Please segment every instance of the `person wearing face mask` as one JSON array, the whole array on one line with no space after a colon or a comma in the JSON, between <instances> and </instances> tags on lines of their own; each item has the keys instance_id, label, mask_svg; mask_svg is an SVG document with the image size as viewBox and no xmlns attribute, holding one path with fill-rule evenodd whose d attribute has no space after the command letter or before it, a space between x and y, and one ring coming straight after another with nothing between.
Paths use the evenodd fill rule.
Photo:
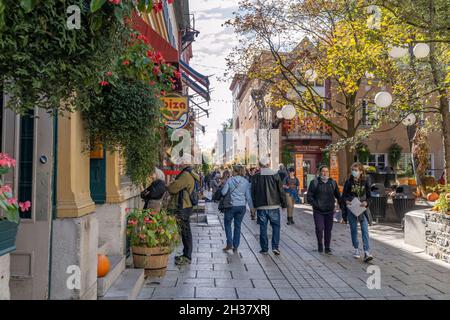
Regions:
<instances>
[{"instance_id":1,"label":"person wearing face mask","mask_svg":"<svg viewBox=\"0 0 450 320\"><path fill-rule=\"evenodd\" d=\"M340 193L336 181L335 181L329 177L329 170L327 166L321 166L319 169L319 176L310 182L307 193L307 202L313 206L313 215L315 224L315 228L318 245L318 250L321 254L325 250L325 254L331 254L331 250L330 246L331 240L331 233L333 225L333 221L335 205L336 200L340 202Z\"/></svg>"},{"instance_id":2,"label":"person wearing face mask","mask_svg":"<svg viewBox=\"0 0 450 320\"><path fill-rule=\"evenodd\" d=\"M360 222L364 253L364 262L369 262L374 258L369 252L370 247L369 244L369 233L368 228L370 217L370 213L368 209L370 198L370 185L364 174L364 166L360 163L354 163L351 167L351 174L344 185L342 200L344 202L348 205L357 197L361 203L361 206L367 209L357 217L351 211L346 208L343 210L344 216L344 220L348 220L350 227L352 242L354 249L354 258L360 259L361 257L359 249L358 234L358 222Z\"/></svg>"}]
</instances>

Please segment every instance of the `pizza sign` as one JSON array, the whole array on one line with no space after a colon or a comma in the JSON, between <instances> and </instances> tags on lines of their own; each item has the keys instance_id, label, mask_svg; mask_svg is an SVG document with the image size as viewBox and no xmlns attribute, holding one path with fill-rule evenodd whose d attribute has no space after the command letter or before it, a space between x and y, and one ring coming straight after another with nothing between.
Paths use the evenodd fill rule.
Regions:
<instances>
[{"instance_id":1,"label":"pizza sign","mask_svg":"<svg viewBox=\"0 0 450 320\"><path fill-rule=\"evenodd\" d=\"M164 106L161 111L165 119L170 121L174 121L179 120L182 116L188 112L188 98L181 96L168 96L162 98L163 103L164 101Z\"/></svg>"}]
</instances>

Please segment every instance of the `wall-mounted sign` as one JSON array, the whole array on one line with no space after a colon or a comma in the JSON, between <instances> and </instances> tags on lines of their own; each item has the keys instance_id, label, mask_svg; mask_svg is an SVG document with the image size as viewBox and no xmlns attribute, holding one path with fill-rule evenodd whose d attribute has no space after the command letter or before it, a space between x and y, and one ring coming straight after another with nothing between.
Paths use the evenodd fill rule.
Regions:
<instances>
[{"instance_id":1,"label":"wall-mounted sign","mask_svg":"<svg viewBox=\"0 0 450 320\"><path fill-rule=\"evenodd\" d=\"M161 110L163 117L167 120L173 121L178 120L185 114L188 112L188 97L172 94L169 96L163 97L162 100L164 102L164 106Z\"/></svg>"},{"instance_id":2,"label":"wall-mounted sign","mask_svg":"<svg viewBox=\"0 0 450 320\"><path fill-rule=\"evenodd\" d=\"M189 118L188 113L184 113L179 119L175 120L167 120L166 123L167 126L172 129L179 129L184 128L187 124L189 120Z\"/></svg>"},{"instance_id":3,"label":"wall-mounted sign","mask_svg":"<svg viewBox=\"0 0 450 320\"><path fill-rule=\"evenodd\" d=\"M303 173L304 175L303 168L303 154L296 153L295 156L295 174L299 181L299 186L300 190L302 190L304 186L303 182Z\"/></svg>"},{"instance_id":4,"label":"wall-mounted sign","mask_svg":"<svg viewBox=\"0 0 450 320\"><path fill-rule=\"evenodd\" d=\"M337 153L330 153L330 177L338 183L339 183L339 167L338 158L336 154Z\"/></svg>"}]
</instances>

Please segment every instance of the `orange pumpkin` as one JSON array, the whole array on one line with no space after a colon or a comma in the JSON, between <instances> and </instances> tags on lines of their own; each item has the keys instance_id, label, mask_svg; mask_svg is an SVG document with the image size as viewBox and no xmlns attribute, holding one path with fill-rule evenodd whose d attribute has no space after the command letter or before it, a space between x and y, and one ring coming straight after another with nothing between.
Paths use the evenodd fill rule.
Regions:
<instances>
[{"instance_id":1,"label":"orange pumpkin","mask_svg":"<svg viewBox=\"0 0 450 320\"><path fill-rule=\"evenodd\" d=\"M109 258L105 255L99 254L98 257L97 274L99 278L103 277L109 272L110 266Z\"/></svg>"},{"instance_id":2,"label":"orange pumpkin","mask_svg":"<svg viewBox=\"0 0 450 320\"><path fill-rule=\"evenodd\" d=\"M437 200L438 200L439 196L436 192L431 192L433 193L428 193L427 196L427 201L431 201L433 202Z\"/></svg>"}]
</instances>

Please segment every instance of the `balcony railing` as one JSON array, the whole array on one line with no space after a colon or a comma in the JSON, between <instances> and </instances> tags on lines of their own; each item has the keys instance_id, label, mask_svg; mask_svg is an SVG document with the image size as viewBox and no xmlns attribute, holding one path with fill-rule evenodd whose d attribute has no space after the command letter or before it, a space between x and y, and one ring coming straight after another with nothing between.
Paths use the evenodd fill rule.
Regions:
<instances>
[{"instance_id":1,"label":"balcony railing","mask_svg":"<svg viewBox=\"0 0 450 320\"><path fill-rule=\"evenodd\" d=\"M302 117L300 120L297 116L292 120L283 120L283 136L285 136L289 139L297 138L322 139L331 139L331 135L332 131L330 126L326 124L317 117Z\"/></svg>"}]
</instances>

